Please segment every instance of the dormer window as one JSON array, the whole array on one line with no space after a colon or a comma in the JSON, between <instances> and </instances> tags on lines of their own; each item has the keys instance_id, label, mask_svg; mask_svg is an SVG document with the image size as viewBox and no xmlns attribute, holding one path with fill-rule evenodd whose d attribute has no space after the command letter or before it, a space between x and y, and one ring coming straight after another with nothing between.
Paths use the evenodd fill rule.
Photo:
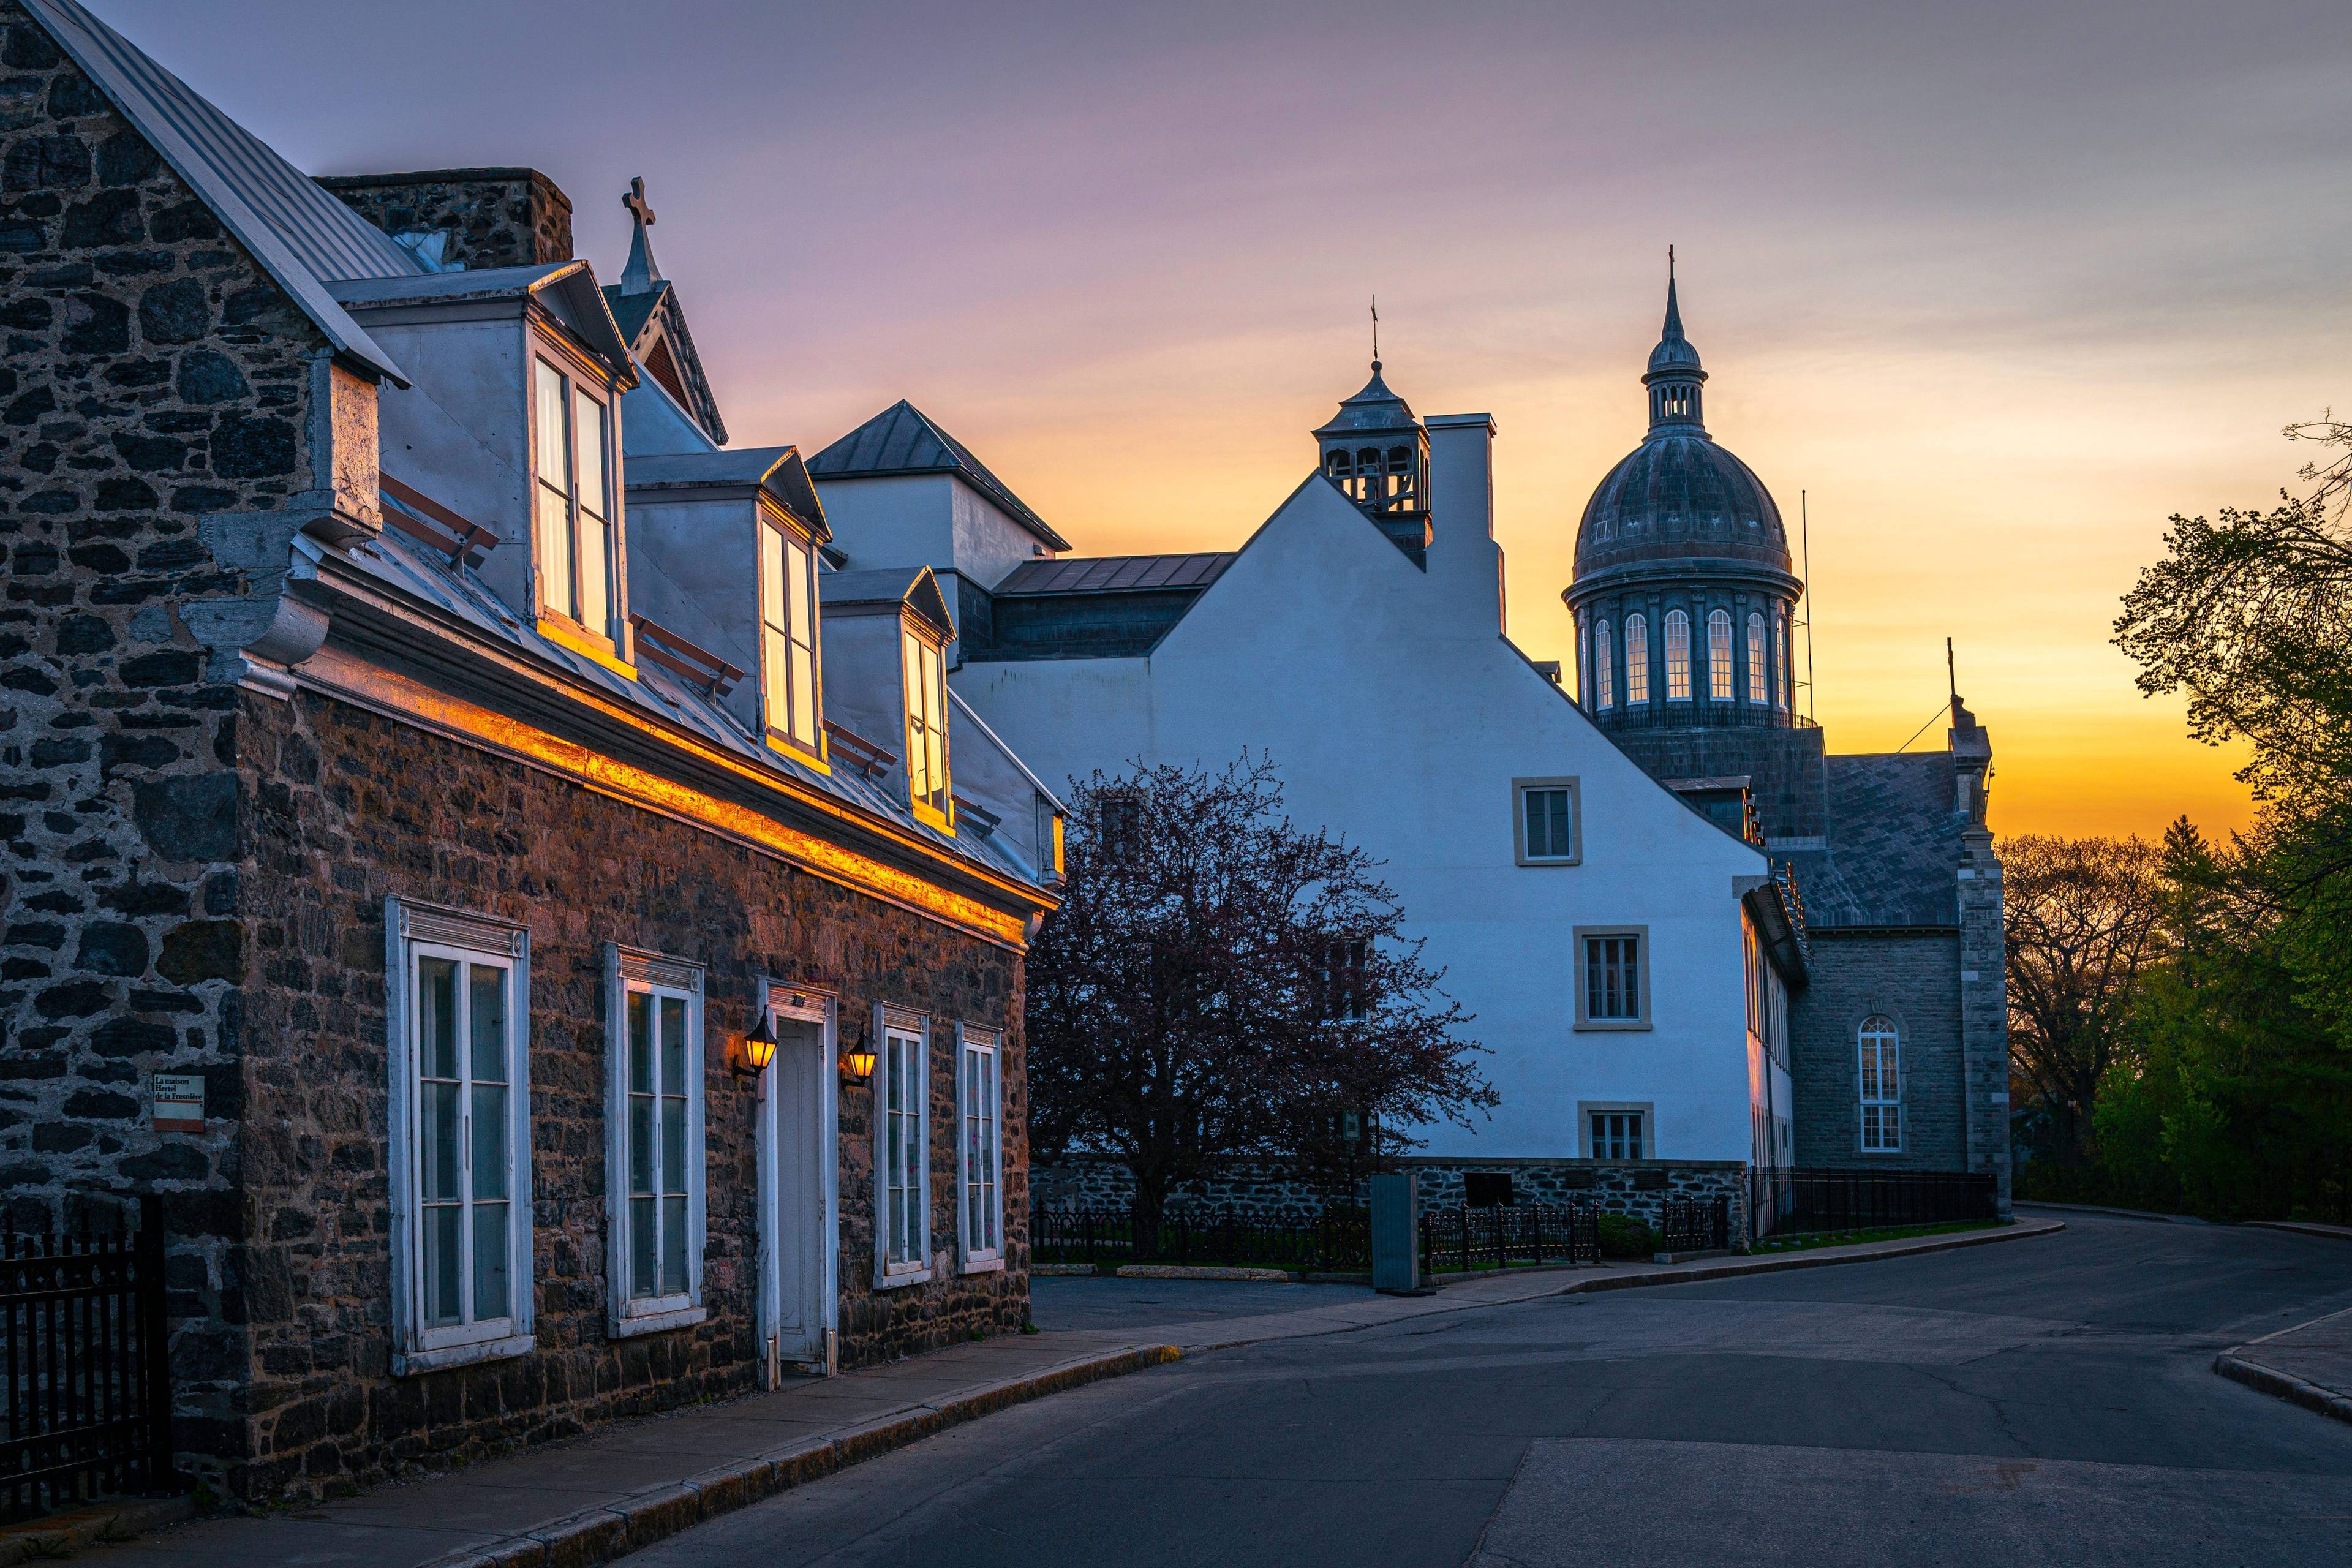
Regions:
<instances>
[{"instance_id":1,"label":"dormer window","mask_svg":"<svg viewBox=\"0 0 2352 1568\"><path fill-rule=\"evenodd\" d=\"M614 641L615 555L612 506L611 416L607 404L547 359L535 361L535 533L540 612L558 616L606 642Z\"/></svg>"},{"instance_id":2,"label":"dormer window","mask_svg":"<svg viewBox=\"0 0 2352 1568\"><path fill-rule=\"evenodd\" d=\"M901 628L906 714L906 758L910 801L919 816L943 827L949 824L949 790L943 647L908 626Z\"/></svg>"},{"instance_id":3,"label":"dormer window","mask_svg":"<svg viewBox=\"0 0 2352 1568\"><path fill-rule=\"evenodd\" d=\"M762 516L761 527L761 698L765 729L772 742L789 743L811 753L818 751L819 694L817 682L815 582L811 543L772 517Z\"/></svg>"}]
</instances>

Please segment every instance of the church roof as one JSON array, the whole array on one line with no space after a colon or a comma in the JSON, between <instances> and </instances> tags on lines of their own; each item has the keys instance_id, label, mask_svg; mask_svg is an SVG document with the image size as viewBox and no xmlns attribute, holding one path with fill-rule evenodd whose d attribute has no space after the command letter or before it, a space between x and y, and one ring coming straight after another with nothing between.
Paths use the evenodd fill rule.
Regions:
<instances>
[{"instance_id":1,"label":"church roof","mask_svg":"<svg viewBox=\"0 0 2352 1568\"><path fill-rule=\"evenodd\" d=\"M395 361L328 294L326 282L426 272L424 264L73 0L23 0L28 11L313 322L332 346L402 385L408 384Z\"/></svg>"},{"instance_id":2,"label":"church roof","mask_svg":"<svg viewBox=\"0 0 2352 1568\"><path fill-rule=\"evenodd\" d=\"M1237 558L1234 552L1181 554L1081 558L1026 562L1016 567L992 592L996 596L1093 594L1208 587Z\"/></svg>"},{"instance_id":3,"label":"church roof","mask_svg":"<svg viewBox=\"0 0 2352 1568\"><path fill-rule=\"evenodd\" d=\"M1649 374L1703 374L1698 351L1686 338L1679 312L1675 281L1670 277L1665 315L1660 341L1652 352L1647 367Z\"/></svg>"},{"instance_id":4,"label":"church roof","mask_svg":"<svg viewBox=\"0 0 2352 1568\"><path fill-rule=\"evenodd\" d=\"M821 451L807 465L817 479L882 477L943 472L954 472L985 494L1016 521L1051 549L1064 552L1071 547L965 447L903 398Z\"/></svg>"},{"instance_id":5,"label":"church roof","mask_svg":"<svg viewBox=\"0 0 2352 1568\"><path fill-rule=\"evenodd\" d=\"M1948 928L1958 924L1956 869L1963 863L1962 835L1970 824L1958 807L1953 759L1948 752L1834 754L1825 757L1828 829L1824 849L1774 854L1791 862L1810 929L1815 932L1843 928Z\"/></svg>"},{"instance_id":6,"label":"church roof","mask_svg":"<svg viewBox=\"0 0 2352 1568\"><path fill-rule=\"evenodd\" d=\"M1319 439L1359 433L1383 433L1411 429L1416 422L1412 410L1402 398L1387 387L1381 376L1381 361L1372 362L1370 380L1357 394L1343 401L1333 419L1312 433Z\"/></svg>"}]
</instances>

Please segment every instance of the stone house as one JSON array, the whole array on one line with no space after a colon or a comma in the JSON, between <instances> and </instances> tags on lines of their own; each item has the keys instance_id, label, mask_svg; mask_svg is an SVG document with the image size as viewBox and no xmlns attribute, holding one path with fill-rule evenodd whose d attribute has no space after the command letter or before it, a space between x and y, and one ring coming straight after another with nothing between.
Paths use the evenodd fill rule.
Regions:
<instances>
[{"instance_id":1,"label":"stone house","mask_svg":"<svg viewBox=\"0 0 2352 1568\"><path fill-rule=\"evenodd\" d=\"M1058 883L1059 807L1016 757L944 695L952 630L929 572L862 573L836 637L830 525L795 447L730 447L675 289L654 265L641 187L635 252L614 287L572 254L569 202L530 170L481 169L312 182L71 0L0 0L0 1184L10 1226L33 1230L154 1191L170 1226L175 1443L187 1467L245 1499L296 1497L577 1432L600 1422L1023 1326L1027 1316L1023 954Z\"/></svg>"}]
</instances>

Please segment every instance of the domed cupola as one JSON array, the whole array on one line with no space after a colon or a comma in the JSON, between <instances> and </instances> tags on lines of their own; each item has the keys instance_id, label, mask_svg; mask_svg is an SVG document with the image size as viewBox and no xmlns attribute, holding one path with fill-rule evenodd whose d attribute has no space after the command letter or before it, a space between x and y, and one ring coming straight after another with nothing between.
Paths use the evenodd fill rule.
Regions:
<instances>
[{"instance_id":1,"label":"domed cupola","mask_svg":"<svg viewBox=\"0 0 2352 1568\"><path fill-rule=\"evenodd\" d=\"M1576 541L1573 581L1563 595L1577 620L1581 701L1604 723L1646 726L1788 724L1792 709L1787 626L1802 586L1795 574L1778 505L1752 469L1711 437L1703 420L1703 389L1708 376L1681 320L1677 285L1670 270L1664 324L1643 374L1648 420L1646 438L1602 478L1584 509Z\"/></svg>"}]
</instances>

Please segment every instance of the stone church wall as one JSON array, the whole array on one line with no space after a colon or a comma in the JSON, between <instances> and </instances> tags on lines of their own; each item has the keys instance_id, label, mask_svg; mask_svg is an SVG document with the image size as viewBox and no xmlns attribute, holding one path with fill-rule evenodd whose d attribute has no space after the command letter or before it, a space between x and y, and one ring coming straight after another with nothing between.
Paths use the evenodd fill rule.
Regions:
<instances>
[{"instance_id":1,"label":"stone church wall","mask_svg":"<svg viewBox=\"0 0 2352 1568\"><path fill-rule=\"evenodd\" d=\"M1811 933L1815 955L1810 983L1792 998L1790 1027L1795 1107L1795 1163L1801 1167L1856 1167L1948 1172L1969 1170L1957 934L1949 930L1913 933L1849 932L1819 928ZM1874 1013L1894 1019L1900 1032L1904 1147L1898 1154L1863 1154L1859 1148L1859 1026Z\"/></svg>"},{"instance_id":2,"label":"stone church wall","mask_svg":"<svg viewBox=\"0 0 2352 1568\"><path fill-rule=\"evenodd\" d=\"M838 990L844 1020L864 1019L878 999L1007 1030L1004 1083L1007 1269L880 1293L872 1290L871 1088L843 1088L840 1112L841 1355L845 1365L881 1360L1022 1325L1026 1319L1025 1094L1018 956L697 829L362 709L305 692L289 704L248 697L238 756L253 807L246 907L254 942L246 1034L250 1100L244 1177L256 1227L247 1265L254 1363L252 1493L269 1496L470 1458L756 1385L757 1180L752 1090L729 1071L724 1043L747 1029L760 972ZM398 1379L389 1375L383 898L388 894L479 910L530 925L537 1349L522 1358ZM608 940L707 963L705 1078L708 1203L704 1324L635 1339L606 1338L604 944ZM953 1249L956 1119L952 1071L935 1048L931 1074L935 1246Z\"/></svg>"},{"instance_id":3,"label":"stone church wall","mask_svg":"<svg viewBox=\"0 0 2352 1568\"><path fill-rule=\"evenodd\" d=\"M573 258L572 208L569 198L544 174L524 168L486 168L436 171L404 174L329 176L317 182L376 226L395 237L407 233L445 233L440 261L475 270L569 261Z\"/></svg>"},{"instance_id":4,"label":"stone church wall","mask_svg":"<svg viewBox=\"0 0 2352 1568\"><path fill-rule=\"evenodd\" d=\"M107 1194L161 1194L167 1229L179 1447L196 1462L227 1463L240 1455L249 1294L240 1245L253 1218L240 1193L244 1079L239 1062L246 998L239 788L227 765L238 748L239 692L212 680L190 612L252 587L215 519L277 510L312 484L305 446L312 363L324 342L196 198L18 5L0 0L0 1224L32 1231L114 1207ZM212 1121L203 1135L159 1135L146 1125L152 1073L202 1075Z\"/></svg>"}]
</instances>

